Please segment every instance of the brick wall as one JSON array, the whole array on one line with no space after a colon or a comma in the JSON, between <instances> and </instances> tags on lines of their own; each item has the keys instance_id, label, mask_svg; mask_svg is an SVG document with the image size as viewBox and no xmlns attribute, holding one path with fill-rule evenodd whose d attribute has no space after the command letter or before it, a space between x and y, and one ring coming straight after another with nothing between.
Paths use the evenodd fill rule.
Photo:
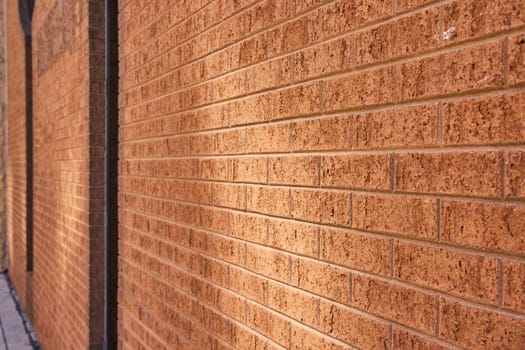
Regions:
<instances>
[{"instance_id":1,"label":"brick wall","mask_svg":"<svg viewBox=\"0 0 525 350\"><path fill-rule=\"evenodd\" d=\"M120 186L119 337L121 348L175 349L369 349L521 348L525 342L525 179L525 88L525 4L520 0L469 0L447 1L402 0L368 1L237 0L149 1L120 1Z\"/></svg>"},{"instance_id":2,"label":"brick wall","mask_svg":"<svg viewBox=\"0 0 525 350\"><path fill-rule=\"evenodd\" d=\"M0 42L1 46L0 51L0 103L1 107L0 114L0 193L0 271L5 271L7 268L7 254L6 245L7 239L6 232L7 234L6 192L6 178L7 166L6 145L7 135L6 128L7 124L6 107L6 53L5 49L6 45L5 30L5 21L4 8L0 9L0 22L1 26L0 31Z\"/></svg>"}]
</instances>

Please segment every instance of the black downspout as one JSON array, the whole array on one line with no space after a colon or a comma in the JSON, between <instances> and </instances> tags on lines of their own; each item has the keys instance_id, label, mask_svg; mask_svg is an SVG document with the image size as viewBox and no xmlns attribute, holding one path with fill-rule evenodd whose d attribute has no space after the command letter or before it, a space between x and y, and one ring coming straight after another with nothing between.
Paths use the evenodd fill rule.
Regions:
<instances>
[{"instance_id":1,"label":"black downspout","mask_svg":"<svg viewBox=\"0 0 525 350\"><path fill-rule=\"evenodd\" d=\"M118 256L118 127L118 7L118 1L110 0L105 0L105 138L104 195L105 199L104 218L105 259L104 308L104 350L117 350L117 318Z\"/></svg>"}]
</instances>

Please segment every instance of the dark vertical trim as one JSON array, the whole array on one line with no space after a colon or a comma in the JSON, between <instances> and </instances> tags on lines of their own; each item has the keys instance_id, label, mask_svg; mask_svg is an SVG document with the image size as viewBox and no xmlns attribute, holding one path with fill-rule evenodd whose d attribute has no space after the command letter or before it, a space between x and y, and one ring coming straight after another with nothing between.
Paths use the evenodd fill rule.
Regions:
<instances>
[{"instance_id":1,"label":"dark vertical trim","mask_svg":"<svg viewBox=\"0 0 525 350\"><path fill-rule=\"evenodd\" d=\"M104 291L105 295L104 316L104 350L117 350L117 323L118 251L118 144L118 24L118 2L113 0L105 0L105 166L104 170L105 184L104 236L105 242L105 286Z\"/></svg>"}]
</instances>

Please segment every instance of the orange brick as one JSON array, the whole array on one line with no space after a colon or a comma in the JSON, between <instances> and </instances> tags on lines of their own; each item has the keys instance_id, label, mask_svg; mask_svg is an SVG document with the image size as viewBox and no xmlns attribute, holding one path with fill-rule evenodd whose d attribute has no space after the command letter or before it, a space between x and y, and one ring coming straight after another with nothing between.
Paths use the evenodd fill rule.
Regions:
<instances>
[{"instance_id":1,"label":"orange brick","mask_svg":"<svg viewBox=\"0 0 525 350\"><path fill-rule=\"evenodd\" d=\"M326 338L323 334L311 331L296 325L297 324L292 323L291 328L291 350L347 350L347 347L336 343L328 338Z\"/></svg>"},{"instance_id":2,"label":"orange brick","mask_svg":"<svg viewBox=\"0 0 525 350\"><path fill-rule=\"evenodd\" d=\"M397 0L396 3L396 8L398 12L402 12L419 7L420 7L426 4L435 1L433 0Z\"/></svg>"},{"instance_id":3,"label":"orange brick","mask_svg":"<svg viewBox=\"0 0 525 350\"><path fill-rule=\"evenodd\" d=\"M344 304L349 303L350 287L350 278L349 273L344 270L322 262L300 258L292 258L292 272L291 283L300 288L311 292L334 300Z\"/></svg>"},{"instance_id":4,"label":"orange brick","mask_svg":"<svg viewBox=\"0 0 525 350\"><path fill-rule=\"evenodd\" d=\"M320 101L320 83L315 83L290 88L269 94L269 114L270 120L276 120L294 117L304 116L319 113L321 108Z\"/></svg>"},{"instance_id":5,"label":"orange brick","mask_svg":"<svg viewBox=\"0 0 525 350\"><path fill-rule=\"evenodd\" d=\"M426 350L446 350L450 347L439 345L424 338L417 335L411 333L405 330L399 329L394 327L393 332L393 345L394 349L405 350L411 350L415 349Z\"/></svg>"},{"instance_id":6,"label":"orange brick","mask_svg":"<svg viewBox=\"0 0 525 350\"><path fill-rule=\"evenodd\" d=\"M236 348L248 347L249 349L258 350L266 350L266 341L254 332L248 328L241 326L237 324L233 324L231 328L231 334L230 336L231 340L231 344Z\"/></svg>"},{"instance_id":7,"label":"orange brick","mask_svg":"<svg viewBox=\"0 0 525 350\"><path fill-rule=\"evenodd\" d=\"M525 290L523 286L525 279L525 265L520 263L506 262L503 268L503 304L507 307L520 312L525 311Z\"/></svg>"},{"instance_id":8,"label":"orange brick","mask_svg":"<svg viewBox=\"0 0 525 350\"><path fill-rule=\"evenodd\" d=\"M525 93L516 94L457 101L446 103L443 108L443 139L446 144L481 144L510 143L519 142L525 138L525 122L521 116L521 112L525 109Z\"/></svg>"},{"instance_id":9,"label":"orange brick","mask_svg":"<svg viewBox=\"0 0 525 350\"><path fill-rule=\"evenodd\" d=\"M216 142L217 142L216 148L217 154L240 154L245 153L246 139L246 129L237 129L235 130L223 131L217 134Z\"/></svg>"},{"instance_id":10,"label":"orange brick","mask_svg":"<svg viewBox=\"0 0 525 350\"><path fill-rule=\"evenodd\" d=\"M514 151L509 151L505 153L504 183L505 191L505 196L513 198L525 198L525 152L521 150Z\"/></svg>"},{"instance_id":11,"label":"orange brick","mask_svg":"<svg viewBox=\"0 0 525 350\"><path fill-rule=\"evenodd\" d=\"M244 92L255 92L284 85L291 82L292 78L292 71L291 62L288 57L284 57L260 64L249 68L246 72L246 87Z\"/></svg>"},{"instance_id":12,"label":"orange brick","mask_svg":"<svg viewBox=\"0 0 525 350\"><path fill-rule=\"evenodd\" d=\"M432 199L426 199L406 197L375 195L354 194L352 197L352 228L412 236L428 239L436 238L437 232L437 210L436 201Z\"/></svg>"},{"instance_id":13,"label":"orange brick","mask_svg":"<svg viewBox=\"0 0 525 350\"><path fill-rule=\"evenodd\" d=\"M425 146L429 146L438 144L438 114L436 105L431 105L427 106L420 106L370 113L359 114L352 117L354 125L352 132L352 148L357 149L372 149L398 147Z\"/></svg>"},{"instance_id":14,"label":"orange brick","mask_svg":"<svg viewBox=\"0 0 525 350\"><path fill-rule=\"evenodd\" d=\"M356 73L344 77L325 81L323 91L323 110L328 112L355 108L360 107L385 104L394 100L393 92L394 90L394 70L390 67Z\"/></svg>"},{"instance_id":15,"label":"orange brick","mask_svg":"<svg viewBox=\"0 0 525 350\"><path fill-rule=\"evenodd\" d=\"M474 203L454 201L443 201L441 205L441 232L440 239L443 241L464 245L495 250L499 250L519 254L525 250L525 233L523 229L525 222L525 208L520 206Z\"/></svg>"},{"instance_id":16,"label":"orange brick","mask_svg":"<svg viewBox=\"0 0 525 350\"><path fill-rule=\"evenodd\" d=\"M264 186L249 186L247 190L247 210L273 215L286 217L290 217L290 189L276 188Z\"/></svg>"},{"instance_id":17,"label":"orange brick","mask_svg":"<svg viewBox=\"0 0 525 350\"><path fill-rule=\"evenodd\" d=\"M245 71L242 71L229 74L221 77L213 81L213 101L219 101L239 96L244 94L248 79Z\"/></svg>"},{"instance_id":18,"label":"orange brick","mask_svg":"<svg viewBox=\"0 0 525 350\"><path fill-rule=\"evenodd\" d=\"M232 126L256 123L264 121L268 118L269 112L268 97L264 95L258 95L252 96L243 99L237 100L229 104L230 108L230 122Z\"/></svg>"},{"instance_id":19,"label":"orange brick","mask_svg":"<svg viewBox=\"0 0 525 350\"><path fill-rule=\"evenodd\" d=\"M290 260L289 256L277 251L248 244L246 248L247 253L246 266L247 268L256 273L281 281L286 282L289 280L290 264Z\"/></svg>"},{"instance_id":20,"label":"orange brick","mask_svg":"<svg viewBox=\"0 0 525 350\"><path fill-rule=\"evenodd\" d=\"M265 304L267 299L268 284L268 280L264 279L264 278L248 272L244 270L232 267L230 269L230 288L243 296L261 303Z\"/></svg>"},{"instance_id":21,"label":"orange brick","mask_svg":"<svg viewBox=\"0 0 525 350\"><path fill-rule=\"evenodd\" d=\"M251 241L263 243L267 242L267 219L262 217L256 216L252 214L236 213L230 213L230 225L231 235L235 237L241 238L246 240Z\"/></svg>"},{"instance_id":22,"label":"orange brick","mask_svg":"<svg viewBox=\"0 0 525 350\"><path fill-rule=\"evenodd\" d=\"M522 82L525 80L525 35L521 34L521 35L514 36L509 38L508 49L508 64L508 81L510 84L514 84Z\"/></svg>"},{"instance_id":23,"label":"orange brick","mask_svg":"<svg viewBox=\"0 0 525 350\"><path fill-rule=\"evenodd\" d=\"M312 156L306 157L291 157L283 157L269 158L269 171L268 182L271 184L282 184L312 186L319 186L319 157Z\"/></svg>"},{"instance_id":24,"label":"orange brick","mask_svg":"<svg viewBox=\"0 0 525 350\"><path fill-rule=\"evenodd\" d=\"M243 157L241 158L234 158L230 160L230 168L229 172L231 181L236 182L267 183L267 162L268 164L267 158L260 157L252 158Z\"/></svg>"},{"instance_id":25,"label":"orange brick","mask_svg":"<svg viewBox=\"0 0 525 350\"><path fill-rule=\"evenodd\" d=\"M341 71L350 68L352 65L351 59L350 42L350 38L344 38L320 44L316 46L299 51L293 55L294 71L294 81L300 81Z\"/></svg>"},{"instance_id":26,"label":"orange brick","mask_svg":"<svg viewBox=\"0 0 525 350\"><path fill-rule=\"evenodd\" d=\"M327 334L343 341L355 347L361 348L366 347L370 348L387 350L389 346L388 326L387 325L361 315L350 309L334 304L322 301L320 311L321 316L320 329Z\"/></svg>"},{"instance_id":27,"label":"orange brick","mask_svg":"<svg viewBox=\"0 0 525 350\"><path fill-rule=\"evenodd\" d=\"M268 306L306 325L317 325L317 311L318 299L315 297L299 291L290 287L272 282L269 284L268 295Z\"/></svg>"},{"instance_id":28,"label":"orange brick","mask_svg":"<svg viewBox=\"0 0 525 350\"><path fill-rule=\"evenodd\" d=\"M284 24L271 32L269 39L276 46L276 42L280 43L281 48L272 52L272 55L277 55L307 46L318 40L319 35L318 24L318 17L316 12L312 12Z\"/></svg>"},{"instance_id":29,"label":"orange brick","mask_svg":"<svg viewBox=\"0 0 525 350\"><path fill-rule=\"evenodd\" d=\"M387 318L425 332L425 333L434 334L437 317L437 297L381 280L353 274L352 277L352 293L351 306L355 307L371 313L380 315Z\"/></svg>"},{"instance_id":30,"label":"orange brick","mask_svg":"<svg viewBox=\"0 0 525 350\"><path fill-rule=\"evenodd\" d=\"M495 152L454 152L452 153L418 153L396 154L395 159L395 190L414 192L433 193L495 197L501 195L500 166L500 155Z\"/></svg>"},{"instance_id":31,"label":"orange brick","mask_svg":"<svg viewBox=\"0 0 525 350\"><path fill-rule=\"evenodd\" d=\"M502 45L500 41L445 53L431 57L398 65L395 70L396 78L396 89L398 99L405 100L464 92L472 90L501 86L503 82L502 77Z\"/></svg>"},{"instance_id":32,"label":"orange brick","mask_svg":"<svg viewBox=\"0 0 525 350\"><path fill-rule=\"evenodd\" d=\"M390 59L427 51L437 47L439 39L438 32L438 25L439 11L436 7L407 17L403 17L392 22L359 32L353 36L353 43L355 50L355 65L363 65L373 63Z\"/></svg>"},{"instance_id":33,"label":"orange brick","mask_svg":"<svg viewBox=\"0 0 525 350\"><path fill-rule=\"evenodd\" d=\"M290 149L290 124L276 124L265 126L248 128L247 133L247 152L250 153L283 152L288 152Z\"/></svg>"},{"instance_id":34,"label":"orange brick","mask_svg":"<svg viewBox=\"0 0 525 350\"><path fill-rule=\"evenodd\" d=\"M240 265L244 264L245 256L245 244L242 242L234 240L218 235L207 233L208 232L193 230L191 238L192 238L190 246L194 249L216 258Z\"/></svg>"},{"instance_id":35,"label":"orange brick","mask_svg":"<svg viewBox=\"0 0 525 350\"><path fill-rule=\"evenodd\" d=\"M291 192L291 214L293 218L298 219L315 222L342 225L348 226L350 223L350 194L346 193L320 190L313 190L293 189Z\"/></svg>"},{"instance_id":36,"label":"orange brick","mask_svg":"<svg viewBox=\"0 0 525 350\"><path fill-rule=\"evenodd\" d=\"M288 221L268 220L268 244L269 246L300 254L314 257L318 256L319 231L317 227L310 225Z\"/></svg>"},{"instance_id":37,"label":"orange brick","mask_svg":"<svg viewBox=\"0 0 525 350\"><path fill-rule=\"evenodd\" d=\"M349 148L351 129L351 121L349 117L336 117L332 118L315 119L297 122L293 124L292 135L293 151L335 150L344 150Z\"/></svg>"},{"instance_id":38,"label":"orange brick","mask_svg":"<svg viewBox=\"0 0 525 350\"><path fill-rule=\"evenodd\" d=\"M229 221L228 212L223 210L218 210L210 208L202 207L200 209L200 225L202 228L224 234L228 232Z\"/></svg>"},{"instance_id":39,"label":"orange brick","mask_svg":"<svg viewBox=\"0 0 525 350\"><path fill-rule=\"evenodd\" d=\"M266 309L251 303L248 303L248 311L247 324L259 332L273 339L282 346L288 347L290 340L289 336L290 326L290 322L277 314L269 311Z\"/></svg>"},{"instance_id":40,"label":"orange brick","mask_svg":"<svg viewBox=\"0 0 525 350\"><path fill-rule=\"evenodd\" d=\"M200 159L198 165L199 172L199 176L201 179L216 180L228 180L228 163L227 159L215 159L209 158L211 159Z\"/></svg>"},{"instance_id":41,"label":"orange brick","mask_svg":"<svg viewBox=\"0 0 525 350\"><path fill-rule=\"evenodd\" d=\"M323 229L321 232L321 249L320 256L322 260L345 266L353 269L365 271L383 275L391 275L390 243L388 239L383 239L359 234L353 231L344 231Z\"/></svg>"},{"instance_id":42,"label":"orange brick","mask_svg":"<svg viewBox=\"0 0 525 350\"><path fill-rule=\"evenodd\" d=\"M489 348L521 349L525 341L525 320L502 314L492 311L468 306L446 299L441 299L440 308L440 337L461 347L470 348L491 349Z\"/></svg>"},{"instance_id":43,"label":"orange brick","mask_svg":"<svg viewBox=\"0 0 525 350\"><path fill-rule=\"evenodd\" d=\"M374 154L370 155L332 156L323 156L321 160L321 187L333 187L357 189L379 189L388 190L390 187L390 158L388 154Z\"/></svg>"},{"instance_id":44,"label":"orange brick","mask_svg":"<svg viewBox=\"0 0 525 350\"><path fill-rule=\"evenodd\" d=\"M212 201L214 205L231 208L238 209L246 209L246 186L237 184L214 183L212 186Z\"/></svg>"},{"instance_id":45,"label":"orange brick","mask_svg":"<svg viewBox=\"0 0 525 350\"><path fill-rule=\"evenodd\" d=\"M490 303L496 303L498 296L498 268L496 259L477 255L473 255L446 250L442 248L433 248L415 244L396 241L394 247L394 277L419 285L444 291L448 293Z\"/></svg>"}]
</instances>

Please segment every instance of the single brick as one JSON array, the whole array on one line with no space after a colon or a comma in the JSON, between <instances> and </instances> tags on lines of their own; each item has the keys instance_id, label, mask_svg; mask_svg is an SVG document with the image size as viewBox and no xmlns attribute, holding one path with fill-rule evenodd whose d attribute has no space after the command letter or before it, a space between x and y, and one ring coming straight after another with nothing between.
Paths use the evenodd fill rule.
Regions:
<instances>
[{"instance_id":1,"label":"single brick","mask_svg":"<svg viewBox=\"0 0 525 350\"><path fill-rule=\"evenodd\" d=\"M248 83L247 82L250 77L247 77L246 71L239 71L221 77L216 80L212 80L213 88L213 101L215 102L243 95L245 92L245 87Z\"/></svg>"},{"instance_id":2,"label":"single brick","mask_svg":"<svg viewBox=\"0 0 525 350\"><path fill-rule=\"evenodd\" d=\"M268 118L269 111L268 110L268 97L265 95L255 95L257 96L252 96L229 103L230 109L230 123L232 126L263 122Z\"/></svg>"},{"instance_id":3,"label":"single brick","mask_svg":"<svg viewBox=\"0 0 525 350\"><path fill-rule=\"evenodd\" d=\"M247 190L247 211L254 211L267 214L286 217L290 217L290 189L276 188L264 186L249 186Z\"/></svg>"},{"instance_id":4,"label":"single brick","mask_svg":"<svg viewBox=\"0 0 525 350\"><path fill-rule=\"evenodd\" d=\"M314 260L299 258L292 258L291 283L295 286L313 293L319 295L329 298L344 304L349 303L350 287L350 278L349 273L332 265Z\"/></svg>"},{"instance_id":5,"label":"single brick","mask_svg":"<svg viewBox=\"0 0 525 350\"><path fill-rule=\"evenodd\" d=\"M522 112L525 108L525 93L497 96L449 102L444 104L443 109L443 141L447 144L479 144L512 143L519 142L525 139L525 121L522 117Z\"/></svg>"},{"instance_id":6,"label":"single brick","mask_svg":"<svg viewBox=\"0 0 525 350\"><path fill-rule=\"evenodd\" d=\"M304 324L312 326L317 325L317 312L318 298L307 294L291 287L275 283L276 282L270 282L268 292L268 306Z\"/></svg>"},{"instance_id":7,"label":"single brick","mask_svg":"<svg viewBox=\"0 0 525 350\"><path fill-rule=\"evenodd\" d=\"M415 244L396 241L394 247L394 276L399 279L423 286L440 290L455 295L463 296L472 299L489 303L496 303L498 296L498 267L497 260L493 258L456 252L439 248L428 247Z\"/></svg>"},{"instance_id":8,"label":"single brick","mask_svg":"<svg viewBox=\"0 0 525 350\"><path fill-rule=\"evenodd\" d=\"M327 112L349 109L360 107L385 104L394 100L394 71L391 67L362 72L354 73L344 77L325 81L323 91L323 110Z\"/></svg>"},{"instance_id":9,"label":"single brick","mask_svg":"<svg viewBox=\"0 0 525 350\"><path fill-rule=\"evenodd\" d=\"M255 158L251 157L243 157L241 158L231 158L229 165L230 169L229 172L230 180L234 182L267 183L267 158L259 157Z\"/></svg>"},{"instance_id":10,"label":"single brick","mask_svg":"<svg viewBox=\"0 0 525 350\"><path fill-rule=\"evenodd\" d=\"M240 213L236 212L232 212L229 219L231 235L235 237L250 241L262 243L266 243L267 239L267 219L262 217L251 214Z\"/></svg>"},{"instance_id":11,"label":"single brick","mask_svg":"<svg viewBox=\"0 0 525 350\"><path fill-rule=\"evenodd\" d=\"M331 262L354 269L388 276L391 274L390 243L388 239L377 238L366 235L362 235L352 231L330 230L324 228L321 232L321 249L320 256L321 260Z\"/></svg>"},{"instance_id":12,"label":"single brick","mask_svg":"<svg viewBox=\"0 0 525 350\"><path fill-rule=\"evenodd\" d=\"M248 298L256 301L260 303L265 304L267 299L268 280L264 278L251 273L245 270L234 267L230 267L230 289Z\"/></svg>"},{"instance_id":13,"label":"single brick","mask_svg":"<svg viewBox=\"0 0 525 350\"><path fill-rule=\"evenodd\" d=\"M504 183L505 189L505 196L513 198L518 198L522 199L525 198L525 151L521 150L514 151L507 151L505 154Z\"/></svg>"},{"instance_id":14,"label":"single brick","mask_svg":"<svg viewBox=\"0 0 525 350\"><path fill-rule=\"evenodd\" d=\"M474 349L493 349L497 348L515 350L521 349L525 343L525 320L502 314L484 309L472 307L447 299L441 299L440 306L440 337L452 343L465 348Z\"/></svg>"},{"instance_id":15,"label":"single brick","mask_svg":"<svg viewBox=\"0 0 525 350\"><path fill-rule=\"evenodd\" d=\"M250 153L283 152L287 152L291 149L290 140L290 124L276 124L274 125L269 125L254 127L247 129L247 152Z\"/></svg>"},{"instance_id":16,"label":"single brick","mask_svg":"<svg viewBox=\"0 0 525 350\"><path fill-rule=\"evenodd\" d=\"M495 33L525 24L525 14L522 10L523 4L520 0L458 0L445 4L442 9L443 27L444 32L442 35L443 42L458 42L473 38Z\"/></svg>"},{"instance_id":17,"label":"single brick","mask_svg":"<svg viewBox=\"0 0 525 350\"><path fill-rule=\"evenodd\" d=\"M393 348L401 350L411 350L415 349L426 350L449 350L449 347L447 347L437 344L419 336L411 333L405 330L394 327L393 330Z\"/></svg>"},{"instance_id":18,"label":"single brick","mask_svg":"<svg viewBox=\"0 0 525 350\"><path fill-rule=\"evenodd\" d=\"M397 98L401 100L409 100L426 97L451 94L494 87L502 86L503 82L502 75L502 45L500 41L445 53L439 55L401 64L395 67Z\"/></svg>"},{"instance_id":19,"label":"single brick","mask_svg":"<svg viewBox=\"0 0 525 350\"><path fill-rule=\"evenodd\" d=\"M246 327L236 323L232 323L230 338L230 343L236 348L241 348L246 347L250 349L257 350L266 350L266 340L259 335L254 331ZM192 350L189 347L188 350Z\"/></svg>"},{"instance_id":20,"label":"single brick","mask_svg":"<svg viewBox=\"0 0 525 350\"><path fill-rule=\"evenodd\" d=\"M240 154L245 153L245 149L247 141L246 138L246 129L233 129L235 130L222 131L217 134L216 144L216 149L217 153L222 155L227 154Z\"/></svg>"},{"instance_id":21,"label":"single brick","mask_svg":"<svg viewBox=\"0 0 525 350\"><path fill-rule=\"evenodd\" d=\"M222 210L218 210L214 208L204 207L200 207L200 227L212 231L225 234L228 232L229 222L229 215L228 211Z\"/></svg>"},{"instance_id":22,"label":"single brick","mask_svg":"<svg viewBox=\"0 0 525 350\"><path fill-rule=\"evenodd\" d=\"M290 260L289 256L278 251L259 247L249 244L246 247L247 258L246 259L246 267L257 274L261 274L280 281L287 282L289 278L290 264Z\"/></svg>"},{"instance_id":23,"label":"single brick","mask_svg":"<svg viewBox=\"0 0 525 350\"><path fill-rule=\"evenodd\" d=\"M308 330L292 322L291 335L291 350L348 350L347 347L336 343L325 336L324 334L315 332L311 330Z\"/></svg>"},{"instance_id":24,"label":"single brick","mask_svg":"<svg viewBox=\"0 0 525 350\"><path fill-rule=\"evenodd\" d=\"M253 328L257 331L272 339L281 345L287 347L289 346L290 338L289 340L290 332L290 322L285 319L281 316L264 308L252 303L248 303L247 314L247 325Z\"/></svg>"},{"instance_id":25,"label":"single brick","mask_svg":"<svg viewBox=\"0 0 525 350\"><path fill-rule=\"evenodd\" d=\"M321 160L321 187L332 187L358 189L367 189L386 190L390 189L390 155L386 154L357 155L345 156L323 156Z\"/></svg>"},{"instance_id":26,"label":"single brick","mask_svg":"<svg viewBox=\"0 0 525 350\"><path fill-rule=\"evenodd\" d=\"M452 152L448 153L411 153L395 154L395 190L400 191L462 195L490 197L496 197L501 194L500 167L500 155L495 152Z\"/></svg>"},{"instance_id":27,"label":"single brick","mask_svg":"<svg viewBox=\"0 0 525 350\"><path fill-rule=\"evenodd\" d=\"M294 219L298 219L320 223L341 225L348 226L350 223L350 193L335 192L319 190L291 189L291 214Z\"/></svg>"},{"instance_id":28,"label":"single brick","mask_svg":"<svg viewBox=\"0 0 525 350\"><path fill-rule=\"evenodd\" d=\"M505 262L503 269L503 305L514 310L521 312L525 312L525 265L521 263Z\"/></svg>"},{"instance_id":29,"label":"single brick","mask_svg":"<svg viewBox=\"0 0 525 350\"><path fill-rule=\"evenodd\" d=\"M281 44L281 49L277 51L272 52L272 55L276 55L284 53L310 45L317 40L319 36L318 23L318 17L316 12L312 12L310 13L295 19L273 30L270 35L272 36L272 41L277 42Z\"/></svg>"},{"instance_id":30,"label":"single brick","mask_svg":"<svg viewBox=\"0 0 525 350\"><path fill-rule=\"evenodd\" d=\"M292 72L291 59L288 57L283 57L248 68L246 72L246 86L243 90L244 93L251 93L271 88L275 88L290 83L292 80Z\"/></svg>"},{"instance_id":31,"label":"single brick","mask_svg":"<svg viewBox=\"0 0 525 350\"><path fill-rule=\"evenodd\" d=\"M276 220L268 220L268 245L277 248L307 256L317 257L319 251L318 247L319 237L319 229L315 226L290 221Z\"/></svg>"},{"instance_id":32,"label":"single brick","mask_svg":"<svg viewBox=\"0 0 525 350\"><path fill-rule=\"evenodd\" d=\"M389 347L388 325L363 316L350 309L334 304L322 301L321 303L320 312L321 317L320 328L322 332L341 340L351 345L359 348L382 349L387 350Z\"/></svg>"},{"instance_id":33,"label":"single brick","mask_svg":"<svg viewBox=\"0 0 525 350\"><path fill-rule=\"evenodd\" d=\"M352 116L353 123L352 136L352 148L357 149L372 149L398 147L429 146L438 144L438 118L437 105L430 105L426 106L420 106L383 111L371 113L363 113Z\"/></svg>"},{"instance_id":34,"label":"single brick","mask_svg":"<svg viewBox=\"0 0 525 350\"><path fill-rule=\"evenodd\" d=\"M310 84L289 88L275 92L269 94L269 116L270 120L276 120L294 117L304 116L319 113L321 108L320 101L320 83L316 82Z\"/></svg>"},{"instance_id":35,"label":"single brick","mask_svg":"<svg viewBox=\"0 0 525 350\"><path fill-rule=\"evenodd\" d=\"M190 247L207 255L239 265L244 264L245 256L245 244L242 242L214 234L212 234L202 231L193 230L192 233Z\"/></svg>"},{"instance_id":36,"label":"single brick","mask_svg":"<svg viewBox=\"0 0 525 350\"><path fill-rule=\"evenodd\" d=\"M210 159L199 159L198 164L199 178L203 179L212 180L222 180L226 181L228 178L228 160L226 159L208 158Z\"/></svg>"},{"instance_id":37,"label":"single brick","mask_svg":"<svg viewBox=\"0 0 525 350\"><path fill-rule=\"evenodd\" d=\"M475 203L455 201L443 201L441 205L441 232L440 239L443 241L480 248L484 248L519 254L525 251L525 232L523 229L525 226L525 207L509 205Z\"/></svg>"},{"instance_id":38,"label":"single brick","mask_svg":"<svg viewBox=\"0 0 525 350\"><path fill-rule=\"evenodd\" d=\"M293 124L292 135L293 151L335 150L344 150L349 148L351 129L351 117L336 117L334 118L328 118L299 121Z\"/></svg>"},{"instance_id":39,"label":"single brick","mask_svg":"<svg viewBox=\"0 0 525 350\"><path fill-rule=\"evenodd\" d=\"M430 334L434 334L437 317L437 297L378 279L352 274L352 293L351 306L355 307L371 313L380 315L387 318Z\"/></svg>"},{"instance_id":40,"label":"single brick","mask_svg":"<svg viewBox=\"0 0 525 350\"><path fill-rule=\"evenodd\" d=\"M213 204L219 206L237 209L246 209L246 185L238 184L214 183L212 186L212 192Z\"/></svg>"},{"instance_id":41,"label":"single brick","mask_svg":"<svg viewBox=\"0 0 525 350\"><path fill-rule=\"evenodd\" d=\"M287 156L285 157L273 157L269 158L269 171L268 182L271 184L295 185L314 186L319 186L319 157L315 156L293 157Z\"/></svg>"},{"instance_id":42,"label":"single brick","mask_svg":"<svg viewBox=\"0 0 525 350\"><path fill-rule=\"evenodd\" d=\"M508 61L508 82L511 84L516 84L525 81L525 35L521 34L521 35L514 36L509 38L508 47L508 55L507 53Z\"/></svg>"},{"instance_id":43,"label":"single brick","mask_svg":"<svg viewBox=\"0 0 525 350\"><path fill-rule=\"evenodd\" d=\"M359 229L391 233L428 239L436 238L437 232L437 220L436 222L437 211L436 200L419 198L377 195L353 194L352 199L352 227Z\"/></svg>"},{"instance_id":44,"label":"single brick","mask_svg":"<svg viewBox=\"0 0 525 350\"><path fill-rule=\"evenodd\" d=\"M439 11L436 7L407 17L403 17L395 21L356 33L353 37L353 46L355 49L355 66L364 65L427 51L437 47L439 39L438 34L438 25Z\"/></svg>"}]
</instances>

